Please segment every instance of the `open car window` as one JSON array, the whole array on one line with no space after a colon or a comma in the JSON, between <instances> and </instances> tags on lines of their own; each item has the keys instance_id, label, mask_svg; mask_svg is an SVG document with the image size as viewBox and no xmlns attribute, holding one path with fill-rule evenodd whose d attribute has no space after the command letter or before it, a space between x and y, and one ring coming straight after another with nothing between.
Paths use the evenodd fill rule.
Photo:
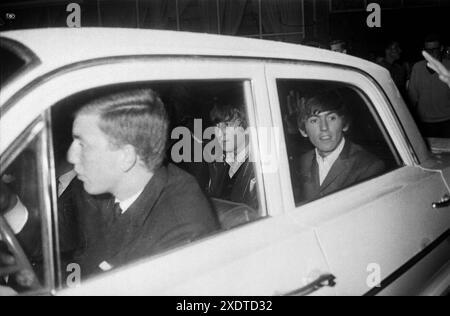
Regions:
<instances>
[{"instance_id":1,"label":"open car window","mask_svg":"<svg viewBox=\"0 0 450 316\"><path fill-rule=\"evenodd\" d=\"M194 240L187 240L161 247L155 241L155 247L141 248L138 252L140 256L128 255L123 259L118 255L105 255L89 247L93 242L107 235L102 233L102 229L110 229L104 218L95 218L92 214L105 212L109 214L102 202L98 202L98 196L94 197L87 193L67 159L67 153L72 143L72 126L78 110L89 101L115 93L140 88L151 89L159 95L168 114L170 123L164 168L175 169L189 177L193 186L198 186L202 194L206 199L217 223L216 229L203 237L210 237L220 233L255 221L266 216L261 179L257 171L257 162L252 152L254 139L250 131L252 127L248 113L252 109L246 102L245 80L197 80L188 81L153 82L134 84L107 86L79 93L64 100L52 107L52 123L58 193L58 206L60 253L62 264L62 271L71 272L74 263L79 264L82 277L87 268L83 267L86 257L99 256L96 260L93 274L86 272L89 277L114 268L131 263L135 260L154 256L172 248L188 244ZM100 242L117 254L134 247L133 241L116 238L112 241L105 238ZM82 206L87 204L96 205L99 211L90 213ZM107 194L101 197L107 200L113 197ZM140 209L136 212L147 212L147 209Z\"/></svg>"},{"instance_id":2,"label":"open car window","mask_svg":"<svg viewBox=\"0 0 450 316\"><path fill-rule=\"evenodd\" d=\"M316 200L387 173L404 165L374 108L363 92L354 87L340 83L324 81L279 79L277 83L283 120L286 143L288 154L292 186L296 207Z\"/></svg>"},{"instance_id":3,"label":"open car window","mask_svg":"<svg viewBox=\"0 0 450 316\"><path fill-rule=\"evenodd\" d=\"M0 86L3 87L16 76L20 73L31 69L35 65L39 62L38 58L26 47L19 43L15 41L2 37L0 41Z\"/></svg>"}]
</instances>

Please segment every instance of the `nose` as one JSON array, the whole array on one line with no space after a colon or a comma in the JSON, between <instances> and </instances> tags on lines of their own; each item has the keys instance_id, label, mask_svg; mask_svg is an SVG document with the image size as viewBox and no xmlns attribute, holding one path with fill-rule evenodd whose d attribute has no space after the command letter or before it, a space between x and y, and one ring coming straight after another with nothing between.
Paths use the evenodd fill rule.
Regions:
<instances>
[{"instance_id":1,"label":"nose","mask_svg":"<svg viewBox=\"0 0 450 316\"><path fill-rule=\"evenodd\" d=\"M320 121L320 130L325 132L329 130L328 122L326 118L321 118Z\"/></svg>"},{"instance_id":2,"label":"nose","mask_svg":"<svg viewBox=\"0 0 450 316\"><path fill-rule=\"evenodd\" d=\"M79 155L77 152L76 147L74 142L73 141L69 149L67 154L67 158L68 162L74 165L75 165L78 163L79 159Z\"/></svg>"}]
</instances>

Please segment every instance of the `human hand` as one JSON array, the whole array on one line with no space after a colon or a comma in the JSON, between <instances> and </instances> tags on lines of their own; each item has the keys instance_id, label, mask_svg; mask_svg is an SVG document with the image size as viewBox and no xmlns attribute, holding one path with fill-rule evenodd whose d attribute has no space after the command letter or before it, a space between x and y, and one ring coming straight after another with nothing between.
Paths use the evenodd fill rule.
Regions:
<instances>
[{"instance_id":1,"label":"human hand","mask_svg":"<svg viewBox=\"0 0 450 316\"><path fill-rule=\"evenodd\" d=\"M446 69L446 67L439 61L426 52L424 50L422 53L428 63L427 65L436 72L439 76L440 80L447 84L450 89L450 70Z\"/></svg>"}]
</instances>

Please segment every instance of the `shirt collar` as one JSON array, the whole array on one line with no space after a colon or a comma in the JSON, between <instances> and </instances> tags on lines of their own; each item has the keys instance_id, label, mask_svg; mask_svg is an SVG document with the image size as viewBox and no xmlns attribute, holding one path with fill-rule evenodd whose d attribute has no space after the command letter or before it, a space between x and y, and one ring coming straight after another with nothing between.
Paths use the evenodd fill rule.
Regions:
<instances>
[{"instance_id":1,"label":"shirt collar","mask_svg":"<svg viewBox=\"0 0 450 316\"><path fill-rule=\"evenodd\" d=\"M244 164L247 159L249 155L249 146L245 146L242 150L235 155L234 152L225 156L225 161L230 167L229 173L229 177L232 178L243 164Z\"/></svg>"},{"instance_id":2,"label":"shirt collar","mask_svg":"<svg viewBox=\"0 0 450 316\"><path fill-rule=\"evenodd\" d=\"M117 198L115 198L115 203L119 203L123 215L138 198L141 195L144 190L145 189L142 189L134 195L122 201L121 201Z\"/></svg>"},{"instance_id":3,"label":"shirt collar","mask_svg":"<svg viewBox=\"0 0 450 316\"><path fill-rule=\"evenodd\" d=\"M62 175L58 178L58 197L62 195L62 194L67 188L71 182L76 176L76 173L74 169L73 169L68 172Z\"/></svg>"},{"instance_id":4,"label":"shirt collar","mask_svg":"<svg viewBox=\"0 0 450 316\"><path fill-rule=\"evenodd\" d=\"M345 146L346 141L344 137L341 142L335 150L329 155L325 157L322 157L319 153L319 152L316 147L316 158L318 163L325 163L331 165L333 165L339 157L343 150Z\"/></svg>"}]
</instances>

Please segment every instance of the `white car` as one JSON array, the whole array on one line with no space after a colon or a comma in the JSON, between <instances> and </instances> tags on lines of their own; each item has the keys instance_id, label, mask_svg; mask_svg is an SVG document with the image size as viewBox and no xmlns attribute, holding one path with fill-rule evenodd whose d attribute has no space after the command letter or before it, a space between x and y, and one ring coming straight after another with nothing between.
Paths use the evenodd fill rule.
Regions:
<instances>
[{"instance_id":1,"label":"white car","mask_svg":"<svg viewBox=\"0 0 450 316\"><path fill-rule=\"evenodd\" d=\"M3 248L15 258L14 264L0 266L0 294L113 295L375 295L446 295L450 287L450 151L447 140L433 140L440 152L430 150L420 133L387 70L367 61L350 56L318 49L283 43L233 37L165 31L89 28L27 30L0 33L1 62L0 127L0 173L2 181L17 198L15 207L29 210L26 220L14 219L6 209L0 219ZM223 206L234 213L231 223L221 214L217 214L224 228L205 238L157 253L79 282L80 267L65 260L58 229L58 178L64 165L61 160L71 140L71 125L74 112L80 104L93 97L134 86L147 86L158 92L166 105L170 105L176 125L189 127L195 141L202 145L210 107L228 102L239 102L246 107L248 124L252 128L251 145L255 178L252 184L257 192L256 216L248 216L249 206ZM382 171L309 200L297 198L296 167L302 156L314 149L311 143L299 133L296 119L308 97L330 90L338 90L348 106L351 123L345 140L356 143L384 164ZM40 229L35 232L34 245L21 245L20 233L27 220L40 220ZM196 170L194 163L178 161L169 155L173 162L189 171ZM196 118L202 119L203 127L192 129L189 124ZM217 213L219 200L213 200Z\"/></svg>"}]
</instances>

